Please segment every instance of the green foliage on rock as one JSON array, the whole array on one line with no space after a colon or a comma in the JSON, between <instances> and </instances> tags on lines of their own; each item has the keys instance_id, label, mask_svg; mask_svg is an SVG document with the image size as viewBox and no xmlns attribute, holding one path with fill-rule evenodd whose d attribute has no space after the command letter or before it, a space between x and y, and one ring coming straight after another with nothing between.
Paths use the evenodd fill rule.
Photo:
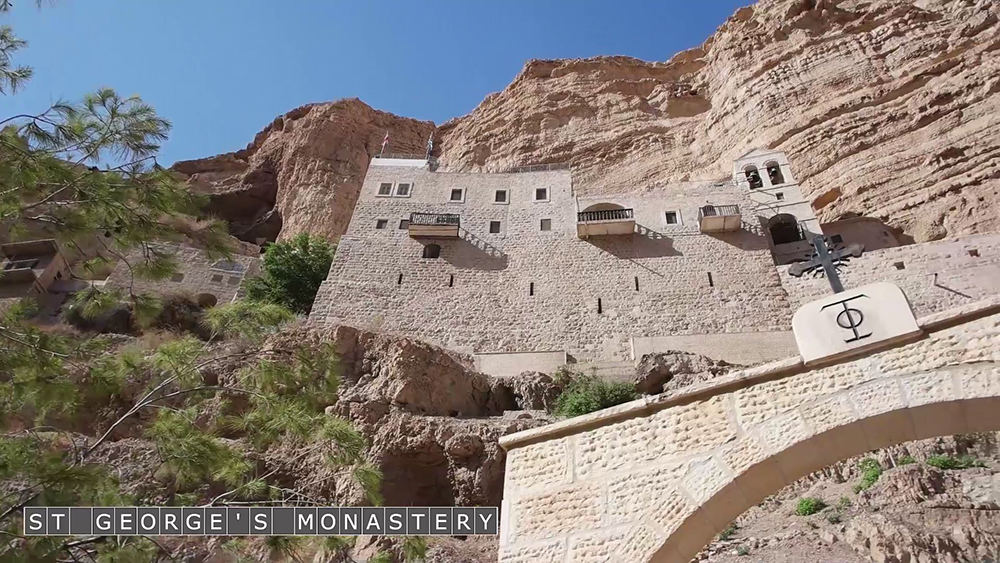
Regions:
<instances>
[{"instance_id":1,"label":"green foliage on rock","mask_svg":"<svg viewBox=\"0 0 1000 563\"><path fill-rule=\"evenodd\" d=\"M966 455L957 457L945 455L935 455L927 457L926 464L944 470L951 470L966 469L976 467L986 467L985 463L975 457Z\"/></svg>"},{"instance_id":2,"label":"green foliage on rock","mask_svg":"<svg viewBox=\"0 0 1000 563\"><path fill-rule=\"evenodd\" d=\"M557 415L565 417L574 417L617 405L636 399L638 395L631 383L607 381L595 375L588 375L580 374L569 376L562 374L557 380L563 382L563 390L556 399L554 411Z\"/></svg>"},{"instance_id":3,"label":"green foliage on rock","mask_svg":"<svg viewBox=\"0 0 1000 563\"><path fill-rule=\"evenodd\" d=\"M897 466L902 466L914 464L916 463L915 459L909 455L902 455L897 461Z\"/></svg>"},{"instance_id":4,"label":"green foliage on rock","mask_svg":"<svg viewBox=\"0 0 1000 563\"><path fill-rule=\"evenodd\" d=\"M866 458L859 463L859 468L862 474L861 480L856 487L856 492L868 489L876 483L882 474L883 470L880 463L875 458Z\"/></svg>"},{"instance_id":5,"label":"green foliage on rock","mask_svg":"<svg viewBox=\"0 0 1000 563\"><path fill-rule=\"evenodd\" d=\"M275 303L299 314L308 314L321 284L326 278L333 258L334 248L323 238L305 233L301 233L289 241L276 243L269 246L264 254L262 275L246 282L247 297L253 300Z\"/></svg>"},{"instance_id":6,"label":"green foliage on rock","mask_svg":"<svg viewBox=\"0 0 1000 563\"><path fill-rule=\"evenodd\" d=\"M815 514L827 507L826 503L821 499L813 497L806 497L799 500L795 510L795 514L801 516L807 516Z\"/></svg>"}]
</instances>

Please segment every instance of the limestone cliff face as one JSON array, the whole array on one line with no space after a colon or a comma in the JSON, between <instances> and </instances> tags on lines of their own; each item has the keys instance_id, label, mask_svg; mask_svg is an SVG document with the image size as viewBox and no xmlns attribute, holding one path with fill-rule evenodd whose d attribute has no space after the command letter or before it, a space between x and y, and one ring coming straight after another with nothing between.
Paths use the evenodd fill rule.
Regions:
<instances>
[{"instance_id":1,"label":"limestone cliff face","mask_svg":"<svg viewBox=\"0 0 1000 563\"><path fill-rule=\"evenodd\" d=\"M303 106L279 117L256 136L252 143L242 150L205 159L177 162L172 169L184 175L194 188L211 196L208 212L228 221L233 234L250 242L262 239L288 238L300 232L309 232L335 238L346 230L371 157L378 153L385 133L389 132L391 149L396 152L424 153L427 140L434 128L432 123L403 118L373 109L356 98L329 103Z\"/></svg>"},{"instance_id":2,"label":"limestone cliff face","mask_svg":"<svg viewBox=\"0 0 1000 563\"><path fill-rule=\"evenodd\" d=\"M530 62L504 91L490 95L472 113L444 124L435 131L435 155L450 169L492 170L511 165L569 161L576 171L575 186L583 194L626 192L662 182L728 177L731 160L755 146L787 151L808 198L817 201L823 221L855 213L879 217L919 241L1000 229L1000 95L1000 4L992 0L763 0L732 15L701 47L678 54L666 62L645 62L625 57ZM270 236L282 225L282 238L304 229L336 235L344 231L368 162L386 129L391 130L393 152L421 152L432 125L376 112L355 99L301 108L277 120L243 152L175 166L192 177L193 184L216 193L214 209L235 219L239 228ZM242 202L259 213L251 219L241 215ZM272 198L281 221L264 211Z\"/></svg>"}]
</instances>

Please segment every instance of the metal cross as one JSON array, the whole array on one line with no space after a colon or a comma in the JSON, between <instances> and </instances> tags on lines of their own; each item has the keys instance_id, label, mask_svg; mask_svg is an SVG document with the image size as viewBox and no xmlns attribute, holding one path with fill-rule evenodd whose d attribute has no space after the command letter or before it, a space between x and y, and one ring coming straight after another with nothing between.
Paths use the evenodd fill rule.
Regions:
<instances>
[{"instance_id":1,"label":"metal cross","mask_svg":"<svg viewBox=\"0 0 1000 563\"><path fill-rule=\"evenodd\" d=\"M823 235L816 235L812 241L815 252L807 262L793 264L788 271L791 276L800 277L806 273L812 272L816 275L825 274L834 292L839 293L845 290L839 277L838 268L847 263L851 257L860 257L865 247L859 244L852 244L844 248L838 249L829 247Z\"/></svg>"}]
</instances>

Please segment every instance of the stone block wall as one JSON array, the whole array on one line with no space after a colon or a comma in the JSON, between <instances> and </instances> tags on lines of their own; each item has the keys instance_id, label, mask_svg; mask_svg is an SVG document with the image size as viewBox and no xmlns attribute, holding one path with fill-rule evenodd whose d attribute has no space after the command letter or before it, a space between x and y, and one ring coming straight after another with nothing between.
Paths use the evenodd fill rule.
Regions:
<instances>
[{"instance_id":1,"label":"stone block wall","mask_svg":"<svg viewBox=\"0 0 1000 563\"><path fill-rule=\"evenodd\" d=\"M575 200L570 171L505 174L445 173L412 168L371 166L347 233L342 237L329 275L318 296L309 321L320 324L343 323L402 333L447 347L478 352L566 350L574 361L631 361L631 338L682 334L787 331L792 313L753 206L733 184L685 184L630 194ZM577 212L598 202L634 209L636 226L634 235L577 238ZM412 212L458 213L461 217L461 239L413 239L398 224ZM699 206L739 204L745 228L735 233L702 234L697 221ZM380 183L413 182L411 197L377 197ZM421 258L425 244L441 245L440 259ZM452 188L466 188L464 203L448 203ZM536 188L549 188L547 202L532 201ZM678 211L682 224L667 225L665 211ZM494 203L496 189L508 189L507 204ZM500 221L500 233L489 233L490 221ZM541 231L541 219L551 220L551 231ZM384 230L376 228L380 219L386 221Z\"/></svg>"},{"instance_id":2,"label":"stone block wall","mask_svg":"<svg viewBox=\"0 0 1000 563\"><path fill-rule=\"evenodd\" d=\"M618 563L686 563L745 510L807 474L863 452L918 439L1000 429L1000 315L994 314L1000 301L995 298L973 309L948 312L921 325L952 327L925 333L923 339L818 369L805 369L797 359L737 372L671 394L653 397L501 438L507 452L499 559L500 563L578 563L609 560Z\"/></svg>"},{"instance_id":3,"label":"stone block wall","mask_svg":"<svg viewBox=\"0 0 1000 563\"><path fill-rule=\"evenodd\" d=\"M681 350L702 355L714 359L741 365L752 365L780 358L795 356L799 352L792 331L773 331L771 332L748 332L684 335L632 338L633 355L637 363L645 354L667 350Z\"/></svg>"},{"instance_id":4,"label":"stone block wall","mask_svg":"<svg viewBox=\"0 0 1000 563\"><path fill-rule=\"evenodd\" d=\"M129 291L130 286L135 293L145 293L157 295L189 294L193 297L212 295L218 304L230 303L238 293L245 278L258 275L260 271L260 259L256 257L234 254L230 260L243 266L243 271L230 271L212 268L217 264L228 260L221 258L210 258L202 250L188 246L160 244L157 249L173 253L177 260L178 268L176 277L158 281L137 278L132 276L128 264L124 261L118 263L106 281L105 287ZM135 263L143 259L138 248L127 256L129 262Z\"/></svg>"},{"instance_id":5,"label":"stone block wall","mask_svg":"<svg viewBox=\"0 0 1000 563\"><path fill-rule=\"evenodd\" d=\"M923 315L970 303L1000 293L1000 234L989 234L883 249L865 253L859 258L853 259L840 271L845 287L858 287L877 282L890 282L902 288L916 315ZM782 285L786 288L793 309L832 292L825 278L808 275L798 278L788 275L788 266L779 266Z\"/></svg>"}]
</instances>

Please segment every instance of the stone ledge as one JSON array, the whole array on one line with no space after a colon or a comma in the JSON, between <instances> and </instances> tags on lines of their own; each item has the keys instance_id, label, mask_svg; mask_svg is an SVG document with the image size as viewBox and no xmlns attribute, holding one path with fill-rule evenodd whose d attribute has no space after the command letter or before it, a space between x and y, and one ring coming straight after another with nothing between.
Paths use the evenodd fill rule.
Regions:
<instances>
[{"instance_id":1,"label":"stone ledge","mask_svg":"<svg viewBox=\"0 0 1000 563\"><path fill-rule=\"evenodd\" d=\"M904 341L891 341L883 348L865 350L859 353L841 357L833 362L806 367L801 358L797 356L738 371L719 378L683 389L658 395L646 397L599 411L537 428L502 436L498 442L506 451L539 442L556 439L635 418L646 416L661 410L690 403L717 395L758 384L837 364L846 363L882 351L907 345L932 333L959 325L1000 312L1000 294L987 299L920 318L917 323L922 330L920 335Z\"/></svg>"}]
</instances>

